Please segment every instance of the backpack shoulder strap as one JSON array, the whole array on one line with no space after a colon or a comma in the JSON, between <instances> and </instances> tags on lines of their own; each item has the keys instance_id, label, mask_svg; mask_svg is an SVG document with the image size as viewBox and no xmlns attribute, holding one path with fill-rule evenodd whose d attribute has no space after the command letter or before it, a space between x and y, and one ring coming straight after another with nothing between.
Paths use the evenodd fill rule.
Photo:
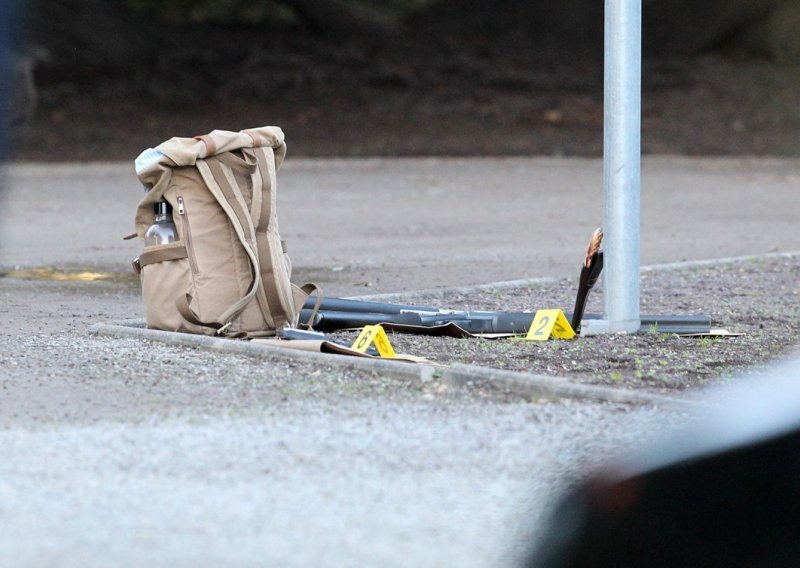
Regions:
<instances>
[{"instance_id":1,"label":"backpack shoulder strap","mask_svg":"<svg viewBox=\"0 0 800 568\"><path fill-rule=\"evenodd\" d=\"M256 158L261 182L260 199L257 203L254 190L254 215L257 250L261 264L262 283L269 302L269 308L274 317L292 325L296 324L298 312L295 306L293 291L289 282L290 272L286 259L285 243L280 240L276 210L277 198L276 185L277 157L280 153L269 146L251 149ZM285 145L278 148L285 149Z\"/></svg>"},{"instance_id":2,"label":"backpack shoulder strap","mask_svg":"<svg viewBox=\"0 0 800 568\"><path fill-rule=\"evenodd\" d=\"M255 230L245 200L236 184L232 174L226 175L226 169L230 170L229 166L225 166L218 160L211 158L204 160L197 160L196 166L201 176L212 194L230 221L235 233L251 264L252 281L245 295L220 315L216 323L226 325L241 313L250 302L257 296L264 293L261 283L261 271L258 255L255 249ZM264 313L268 327L276 327L273 319Z\"/></svg>"}]
</instances>

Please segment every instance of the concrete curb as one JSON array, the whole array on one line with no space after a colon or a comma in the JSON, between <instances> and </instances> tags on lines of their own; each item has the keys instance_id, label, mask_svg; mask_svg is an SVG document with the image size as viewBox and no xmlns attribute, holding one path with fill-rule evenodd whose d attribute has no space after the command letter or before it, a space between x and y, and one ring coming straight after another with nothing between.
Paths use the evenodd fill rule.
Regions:
<instances>
[{"instance_id":1,"label":"concrete curb","mask_svg":"<svg viewBox=\"0 0 800 568\"><path fill-rule=\"evenodd\" d=\"M300 351L228 339L147 329L143 320L124 320L116 322L97 324L90 327L89 334L97 336L139 338L175 346L201 348L205 350L245 355L256 358L292 362L303 362L340 368L356 368L386 375L399 379L426 381L435 377L447 384L462 388L469 388L479 385L494 388L526 398L560 399L565 398L625 404L661 406L690 412L709 407L705 403L628 390L573 383L563 378L514 372L461 364L443 368L422 364Z\"/></svg>"},{"instance_id":2,"label":"concrete curb","mask_svg":"<svg viewBox=\"0 0 800 568\"><path fill-rule=\"evenodd\" d=\"M443 378L459 386L469 386L480 383L499 388L524 397L586 399L613 403L645 405L653 405L688 411L710 408L709 404L699 401L670 397L626 389L574 383L564 378L524 373L460 364L454 364L444 373Z\"/></svg>"},{"instance_id":3,"label":"concrete curb","mask_svg":"<svg viewBox=\"0 0 800 568\"><path fill-rule=\"evenodd\" d=\"M346 356L295 350L248 342L207 336L147 329L143 320L124 320L122 321L93 325L89 329L89 334L97 336L139 338L174 346L200 348L204 350L249 356L254 358L292 362L307 362L312 364L360 368L390 375L397 378L424 380L434 376L434 366L404 362Z\"/></svg>"},{"instance_id":4,"label":"concrete curb","mask_svg":"<svg viewBox=\"0 0 800 568\"><path fill-rule=\"evenodd\" d=\"M750 261L764 260L781 258L792 259L800 256L800 251L785 251L783 252L766 253L731 257L723 257L711 259L671 262L645 266L641 267L641 272L652 272L662 270L669 270L690 268L708 266L712 266L720 264L729 264Z\"/></svg>"}]
</instances>

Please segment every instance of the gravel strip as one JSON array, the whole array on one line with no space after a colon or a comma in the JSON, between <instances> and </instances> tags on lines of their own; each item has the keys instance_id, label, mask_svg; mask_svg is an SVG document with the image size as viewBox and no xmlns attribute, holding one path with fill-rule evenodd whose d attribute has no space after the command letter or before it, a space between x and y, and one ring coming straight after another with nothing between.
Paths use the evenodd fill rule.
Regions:
<instances>
[{"instance_id":1,"label":"gravel strip","mask_svg":"<svg viewBox=\"0 0 800 568\"><path fill-rule=\"evenodd\" d=\"M736 258L648 267L642 273L643 314L705 314L711 316L714 327L724 327L743 336L686 338L674 334L652 333L582 337L572 341L527 342L431 337L392 333L390 338L398 351L419 355L448 367L443 371L420 365L292 351L234 341L146 330L140 321L95 325L92 332L105 335L138 336L164 342L278 359L362 368L402 378L459 385L481 384L525 397L569 397L632 403L679 404L674 395L688 392L700 396L699 387L723 383L735 372L750 372L788 352L800 342L799 292L800 254L782 253L746 258ZM546 307L563 306L566 311L576 283L569 279L543 279L532 281L517 281L410 294L373 296L368 299L440 305L446 299L446 308L532 310L531 306ZM587 310L602 312L602 285L597 285ZM355 338L355 332L337 332L332 336L350 344Z\"/></svg>"},{"instance_id":2,"label":"gravel strip","mask_svg":"<svg viewBox=\"0 0 800 568\"><path fill-rule=\"evenodd\" d=\"M524 342L423 337L396 333L390 335L396 350L412 353L443 364L462 364L565 378L577 383L628 389L669 396L691 393L701 394L701 387L723 384L734 374L751 374L767 364L788 354L800 344L800 253L780 253L768 255L646 267L641 276L641 313L661 315L709 315L714 328L723 328L742 336L689 338L663 333L616 334L578 338L571 341ZM469 310L535 311L544 307L572 311L577 283L575 279L553 279L528 282L521 286L491 285L433 292L374 297L369 299ZM603 313L602 279L590 295L586 313ZM340 332L334 335L346 341L355 337L351 332Z\"/></svg>"}]
</instances>

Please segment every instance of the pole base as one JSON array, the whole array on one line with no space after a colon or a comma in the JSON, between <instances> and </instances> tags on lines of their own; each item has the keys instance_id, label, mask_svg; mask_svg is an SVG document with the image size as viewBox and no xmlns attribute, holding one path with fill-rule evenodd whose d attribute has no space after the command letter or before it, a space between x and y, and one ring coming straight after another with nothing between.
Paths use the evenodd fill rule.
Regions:
<instances>
[{"instance_id":1,"label":"pole base","mask_svg":"<svg viewBox=\"0 0 800 568\"><path fill-rule=\"evenodd\" d=\"M602 319L584 319L581 323L580 336L586 336L617 333L635 333L640 331L641 325L641 320L634 320L614 321Z\"/></svg>"}]
</instances>

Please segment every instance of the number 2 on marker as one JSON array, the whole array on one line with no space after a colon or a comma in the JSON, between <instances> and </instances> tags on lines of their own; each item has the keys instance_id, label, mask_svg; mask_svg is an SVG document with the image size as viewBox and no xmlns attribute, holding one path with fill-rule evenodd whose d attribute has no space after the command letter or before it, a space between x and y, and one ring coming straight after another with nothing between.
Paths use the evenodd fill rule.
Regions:
<instances>
[{"instance_id":1,"label":"number 2 on marker","mask_svg":"<svg viewBox=\"0 0 800 568\"><path fill-rule=\"evenodd\" d=\"M547 328L550 321L550 316L544 315L540 318L539 322L539 326L532 335L536 337L542 337L545 333L545 329Z\"/></svg>"},{"instance_id":2,"label":"number 2 on marker","mask_svg":"<svg viewBox=\"0 0 800 568\"><path fill-rule=\"evenodd\" d=\"M575 337L575 333L561 310L557 309L550 309L537 311L532 322L525 340L530 340L541 341L548 340L551 336L562 339L570 339Z\"/></svg>"}]
</instances>

